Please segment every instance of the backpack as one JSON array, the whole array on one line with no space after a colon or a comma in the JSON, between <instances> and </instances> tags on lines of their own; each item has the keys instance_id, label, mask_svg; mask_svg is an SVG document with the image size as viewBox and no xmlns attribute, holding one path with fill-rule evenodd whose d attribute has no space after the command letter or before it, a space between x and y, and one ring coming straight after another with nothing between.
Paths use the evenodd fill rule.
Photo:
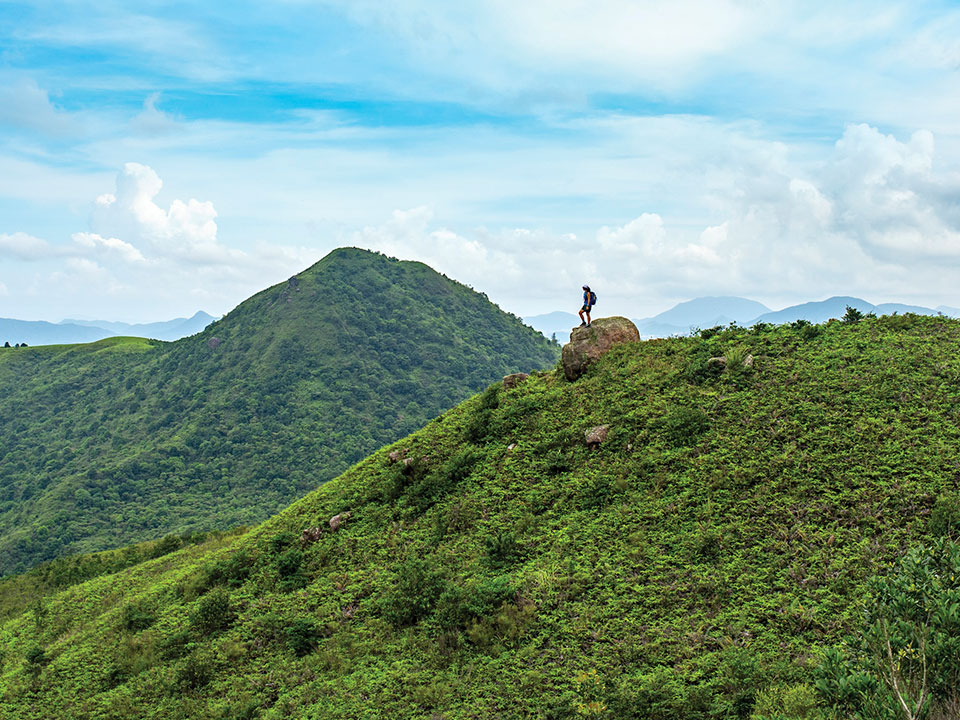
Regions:
<instances>
[{"instance_id":1,"label":"backpack","mask_svg":"<svg viewBox=\"0 0 960 720\"><path fill-rule=\"evenodd\" d=\"M589 295L590 305L591 307L595 305L597 302L597 298L596 294L592 291L590 291L590 297Z\"/></svg>"}]
</instances>

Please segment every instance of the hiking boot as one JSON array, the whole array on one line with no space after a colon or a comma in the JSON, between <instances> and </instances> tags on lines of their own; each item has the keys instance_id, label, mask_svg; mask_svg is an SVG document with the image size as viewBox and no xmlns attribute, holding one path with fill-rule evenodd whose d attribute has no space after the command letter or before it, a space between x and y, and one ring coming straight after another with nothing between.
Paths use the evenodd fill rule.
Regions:
<instances>
[{"instance_id":1,"label":"hiking boot","mask_svg":"<svg viewBox=\"0 0 960 720\"><path fill-rule=\"evenodd\" d=\"M580 327L586 327L587 325L587 323L585 322L581 322Z\"/></svg>"},{"instance_id":2,"label":"hiking boot","mask_svg":"<svg viewBox=\"0 0 960 720\"><path fill-rule=\"evenodd\" d=\"M591 327L591 323L587 323L586 326L586 327L590 328L588 327Z\"/></svg>"}]
</instances>

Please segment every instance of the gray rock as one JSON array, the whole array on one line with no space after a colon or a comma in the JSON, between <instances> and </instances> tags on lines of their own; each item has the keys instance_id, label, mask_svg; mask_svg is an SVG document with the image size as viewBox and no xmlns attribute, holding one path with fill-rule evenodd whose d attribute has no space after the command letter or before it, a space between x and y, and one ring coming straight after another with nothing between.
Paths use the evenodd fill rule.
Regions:
<instances>
[{"instance_id":1,"label":"gray rock","mask_svg":"<svg viewBox=\"0 0 960 720\"><path fill-rule=\"evenodd\" d=\"M595 448L605 441L610 429L610 425L603 425L601 426L597 426L585 431L585 441L589 447Z\"/></svg>"},{"instance_id":2,"label":"gray rock","mask_svg":"<svg viewBox=\"0 0 960 720\"><path fill-rule=\"evenodd\" d=\"M329 524L331 532L336 532L341 526L345 522L350 519L352 514L349 510L345 512L341 513L334 516L330 519Z\"/></svg>"},{"instance_id":3,"label":"gray rock","mask_svg":"<svg viewBox=\"0 0 960 720\"><path fill-rule=\"evenodd\" d=\"M595 319L589 327L577 327L572 330L570 342L562 347L562 361L565 377L572 382L581 376L588 365L603 356L614 346L631 342L638 342L640 338L638 328L628 319L621 316Z\"/></svg>"},{"instance_id":4,"label":"gray rock","mask_svg":"<svg viewBox=\"0 0 960 720\"><path fill-rule=\"evenodd\" d=\"M214 349L218 347L222 344L222 340L216 337L211 337L208 341L208 346L210 349Z\"/></svg>"},{"instance_id":5,"label":"gray rock","mask_svg":"<svg viewBox=\"0 0 960 720\"><path fill-rule=\"evenodd\" d=\"M319 540L323 532L323 527L315 527L313 528L304 529L301 535L300 540L301 545L308 545L314 543Z\"/></svg>"},{"instance_id":6,"label":"gray rock","mask_svg":"<svg viewBox=\"0 0 960 720\"><path fill-rule=\"evenodd\" d=\"M503 387L506 389L511 389L516 387L529 378L529 374L520 372L508 375L503 378Z\"/></svg>"}]
</instances>

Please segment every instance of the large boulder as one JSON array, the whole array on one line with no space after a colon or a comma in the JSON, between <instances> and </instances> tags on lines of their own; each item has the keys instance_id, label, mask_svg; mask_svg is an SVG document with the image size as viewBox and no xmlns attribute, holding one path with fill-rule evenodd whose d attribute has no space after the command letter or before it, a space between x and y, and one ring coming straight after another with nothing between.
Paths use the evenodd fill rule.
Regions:
<instances>
[{"instance_id":1,"label":"large boulder","mask_svg":"<svg viewBox=\"0 0 960 720\"><path fill-rule=\"evenodd\" d=\"M589 364L603 356L613 347L620 344L639 341L640 337L637 327L627 318L616 316L596 319L589 327L582 326L572 329L570 340L562 349L562 364L566 378L572 382L581 376Z\"/></svg>"}]
</instances>

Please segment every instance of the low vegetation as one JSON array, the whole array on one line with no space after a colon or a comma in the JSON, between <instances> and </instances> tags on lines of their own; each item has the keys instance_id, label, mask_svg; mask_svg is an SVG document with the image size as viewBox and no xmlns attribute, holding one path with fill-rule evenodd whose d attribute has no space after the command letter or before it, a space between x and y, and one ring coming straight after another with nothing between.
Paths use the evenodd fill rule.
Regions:
<instances>
[{"instance_id":1,"label":"low vegetation","mask_svg":"<svg viewBox=\"0 0 960 720\"><path fill-rule=\"evenodd\" d=\"M90 344L0 350L0 532L0 577L64 555L101 550L173 534L178 536L260 522L386 443L402 437L506 373L553 366L560 349L515 317L501 311L483 296L419 263L401 262L364 250L340 249L295 278L257 294L200 334L172 343L119 337Z\"/></svg>"},{"instance_id":2,"label":"low vegetation","mask_svg":"<svg viewBox=\"0 0 960 720\"><path fill-rule=\"evenodd\" d=\"M574 384L556 372L536 373L514 390L493 386L393 446L380 450L265 523L245 533L207 540L49 594L9 615L0 627L0 716L22 718L573 718L660 719L951 718L956 686L958 478L960 463L960 323L948 319L899 316L831 324L719 329L695 336L616 347ZM594 449L584 442L585 429L610 424L607 440ZM753 355L752 367L718 367L710 358L744 356ZM329 518L348 511L351 517L331 531Z\"/></svg>"}]
</instances>

